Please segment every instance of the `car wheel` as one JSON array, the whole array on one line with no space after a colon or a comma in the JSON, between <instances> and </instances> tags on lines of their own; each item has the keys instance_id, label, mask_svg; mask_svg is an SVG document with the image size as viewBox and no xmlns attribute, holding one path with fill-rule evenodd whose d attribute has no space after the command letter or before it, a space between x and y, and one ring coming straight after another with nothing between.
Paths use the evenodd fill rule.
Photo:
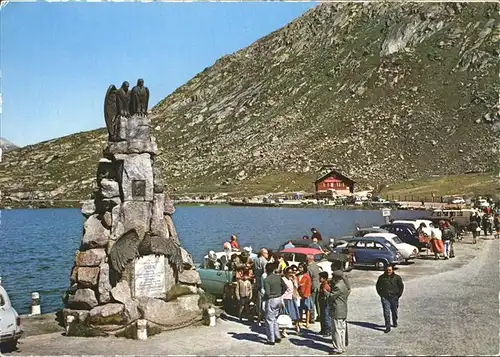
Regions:
<instances>
[{"instance_id":1,"label":"car wheel","mask_svg":"<svg viewBox=\"0 0 500 357\"><path fill-rule=\"evenodd\" d=\"M386 265L387 265L387 262L383 260L378 260L375 262L375 266L377 270L384 270Z\"/></svg>"},{"instance_id":2,"label":"car wheel","mask_svg":"<svg viewBox=\"0 0 500 357\"><path fill-rule=\"evenodd\" d=\"M17 347L18 340L16 339L14 340L8 341L1 344L0 349L3 352L11 352L16 351Z\"/></svg>"}]
</instances>

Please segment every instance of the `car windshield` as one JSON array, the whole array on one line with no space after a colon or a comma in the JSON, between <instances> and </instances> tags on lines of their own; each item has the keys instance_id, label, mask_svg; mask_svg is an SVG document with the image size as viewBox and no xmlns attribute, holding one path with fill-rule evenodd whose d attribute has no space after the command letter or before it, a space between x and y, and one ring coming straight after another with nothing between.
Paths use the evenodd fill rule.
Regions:
<instances>
[{"instance_id":1,"label":"car windshield","mask_svg":"<svg viewBox=\"0 0 500 357\"><path fill-rule=\"evenodd\" d=\"M397 244L399 244L403 243L401 239L399 237L395 236L393 238L392 236L392 241Z\"/></svg>"}]
</instances>

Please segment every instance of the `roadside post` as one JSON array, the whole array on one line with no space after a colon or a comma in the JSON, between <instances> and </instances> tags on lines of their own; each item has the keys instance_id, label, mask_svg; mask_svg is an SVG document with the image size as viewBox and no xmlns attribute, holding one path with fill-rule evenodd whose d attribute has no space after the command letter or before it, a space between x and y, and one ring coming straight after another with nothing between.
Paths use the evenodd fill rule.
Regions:
<instances>
[{"instance_id":1,"label":"roadside post","mask_svg":"<svg viewBox=\"0 0 500 357\"><path fill-rule=\"evenodd\" d=\"M36 315L40 315L41 313L40 301L40 297L38 292L33 292L31 295L32 300L31 307L31 314L32 316Z\"/></svg>"},{"instance_id":2,"label":"roadside post","mask_svg":"<svg viewBox=\"0 0 500 357\"><path fill-rule=\"evenodd\" d=\"M383 216L385 220L385 224L389 224L390 222L391 213L391 209L389 208L383 208L382 211L382 216Z\"/></svg>"},{"instance_id":3,"label":"roadside post","mask_svg":"<svg viewBox=\"0 0 500 357\"><path fill-rule=\"evenodd\" d=\"M147 340L147 320L143 319L140 319L136 321L137 327L137 337L136 335L137 340Z\"/></svg>"}]
</instances>

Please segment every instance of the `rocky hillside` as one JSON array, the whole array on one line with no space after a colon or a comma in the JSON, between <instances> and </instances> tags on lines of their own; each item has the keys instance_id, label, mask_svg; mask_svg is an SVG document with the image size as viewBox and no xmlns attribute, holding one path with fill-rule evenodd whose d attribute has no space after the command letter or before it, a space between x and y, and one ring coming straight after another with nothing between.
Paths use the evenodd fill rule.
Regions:
<instances>
[{"instance_id":1,"label":"rocky hillside","mask_svg":"<svg viewBox=\"0 0 500 357\"><path fill-rule=\"evenodd\" d=\"M0 148L1 148L3 153L18 148L17 146L8 140L2 137L0 137Z\"/></svg>"},{"instance_id":2,"label":"rocky hillside","mask_svg":"<svg viewBox=\"0 0 500 357\"><path fill-rule=\"evenodd\" d=\"M484 172L496 169L499 161L500 106L499 101L500 38L499 5L494 3L323 3L286 26L234 54L222 57L154 107L151 116L161 154L158 158L172 192L236 192L309 189L316 170L323 164L334 164L344 173L364 185L386 184L433 175L457 174L469 171ZM10 192L34 192L39 196L77 198L90 194L98 159L106 140L106 132L102 129L45 142L8 153L0 167L0 185Z\"/></svg>"}]
</instances>

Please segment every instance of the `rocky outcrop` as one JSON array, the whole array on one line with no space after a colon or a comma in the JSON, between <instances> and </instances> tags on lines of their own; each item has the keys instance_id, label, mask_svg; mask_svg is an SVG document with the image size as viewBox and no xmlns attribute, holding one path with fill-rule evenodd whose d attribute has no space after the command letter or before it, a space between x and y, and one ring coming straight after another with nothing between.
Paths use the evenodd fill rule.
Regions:
<instances>
[{"instance_id":1,"label":"rocky outcrop","mask_svg":"<svg viewBox=\"0 0 500 357\"><path fill-rule=\"evenodd\" d=\"M220 191L243 193L265 187L274 190L310 190L315 171L325 164L331 164L360 185L397 182L431 176L493 170L498 167L497 139L500 132L500 117L498 100L499 34L499 4L495 3L350 2L346 3L322 3L296 20L241 50L219 59L159 103L149 116L158 140L158 153L155 165L165 179L169 193ZM45 142L9 152L0 165L0 183L4 196L22 200L28 198L84 198L98 182L94 179L94 163L98 160L107 135L104 130L95 130ZM491 143L491 150L484 150L485 143ZM109 149L117 153L124 148Z\"/></svg>"},{"instance_id":2,"label":"rocky outcrop","mask_svg":"<svg viewBox=\"0 0 500 357\"><path fill-rule=\"evenodd\" d=\"M85 324L86 328L72 330L73 335L88 333L89 328L97 328L104 333L116 333L140 318L159 324L166 328L170 325L184 324L202 313L197 305L200 277L188 252L180 246L171 215L175 211L171 203L167 204L160 173L154 170L156 146L149 133L148 117L133 118L120 118L121 124L127 129L124 141L109 142L98 165L97 175L98 185L94 193L95 199L83 203L82 214L87 218L83 226L83 235L80 248L75 257L75 263L70 276L70 286L65 297L64 316L75 316L78 321ZM172 292L175 285L183 286L194 297L184 296L178 301ZM164 310L161 316L153 317L158 305Z\"/></svg>"}]
</instances>

